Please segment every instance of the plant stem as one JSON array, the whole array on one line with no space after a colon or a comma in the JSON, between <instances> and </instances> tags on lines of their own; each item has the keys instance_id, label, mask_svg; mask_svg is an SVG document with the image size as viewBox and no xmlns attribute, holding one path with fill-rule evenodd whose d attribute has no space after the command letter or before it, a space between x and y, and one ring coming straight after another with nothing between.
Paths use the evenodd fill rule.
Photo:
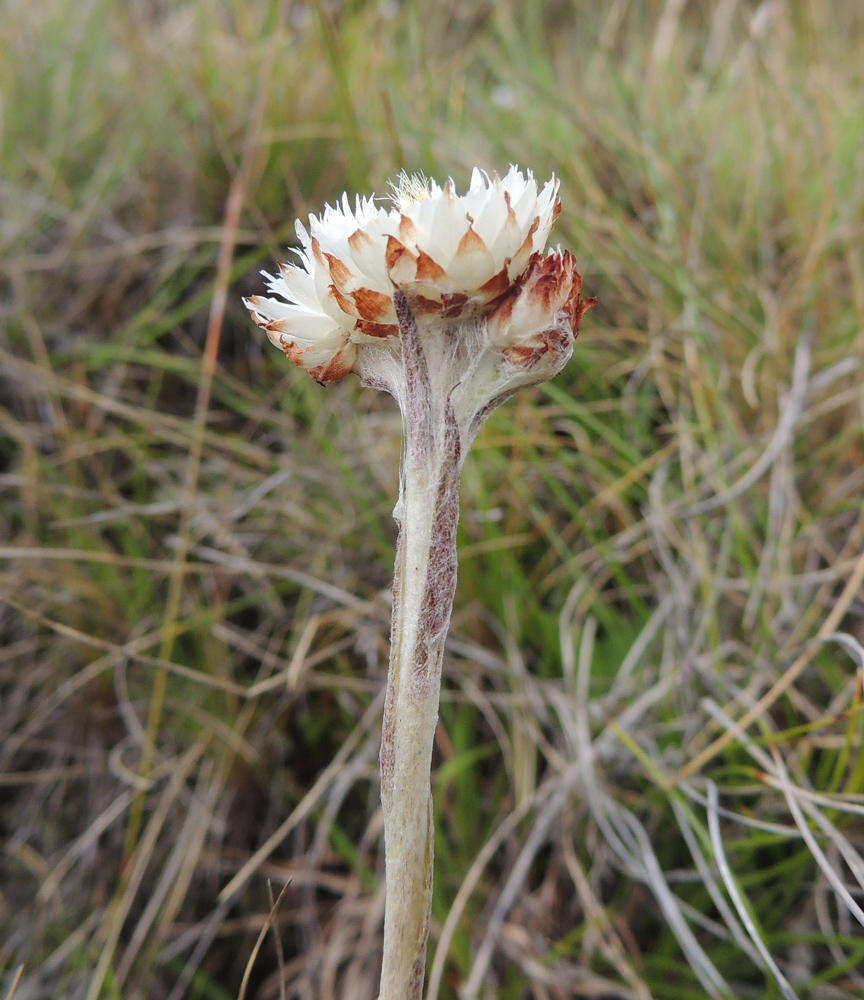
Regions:
<instances>
[{"instance_id":1,"label":"plant stem","mask_svg":"<svg viewBox=\"0 0 864 1000\"><path fill-rule=\"evenodd\" d=\"M408 389L404 427L406 440L401 473L401 491L396 513L400 526L396 557L391 645L380 758L386 868L386 894L382 974L379 1000L421 1000L432 891L434 836L430 782L432 746L437 725L443 653L455 593L459 474L461 466L460 434L449 401L429 389L422 349L414 357L403 325L403 342Z\"/></svg>"}]
</instances>

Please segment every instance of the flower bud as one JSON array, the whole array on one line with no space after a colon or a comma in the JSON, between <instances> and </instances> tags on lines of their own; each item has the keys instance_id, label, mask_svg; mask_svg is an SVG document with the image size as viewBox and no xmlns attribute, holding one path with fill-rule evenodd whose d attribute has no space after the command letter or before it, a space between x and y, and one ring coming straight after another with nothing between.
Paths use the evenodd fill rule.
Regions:
<instances>
[{"instance_id":1,"label":"flower bud","mask_svg":"<svg viewBox=\"0 0 864 1000\"><path fill-rule=\"evenodd\" d=\"M520 368L531 369L551 351L544 363L553 366L558 358L564 363L569 355L583 315L597 300L581 298L582 278L576 269L575 258L567 251L558 250L545 255L538 253L533 254L524 272L495 306L487 321L490 339L502 352L509 363Z\"/></svg>"}]
</instances>

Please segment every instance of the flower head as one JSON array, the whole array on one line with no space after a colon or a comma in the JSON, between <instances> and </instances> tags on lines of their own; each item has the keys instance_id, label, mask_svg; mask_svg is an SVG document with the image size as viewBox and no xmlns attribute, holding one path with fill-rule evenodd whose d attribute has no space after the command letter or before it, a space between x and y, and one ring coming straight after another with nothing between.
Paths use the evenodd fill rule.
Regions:
<instances>
[{"instance_id":1,"label":"flower head","mask_svg":"<svg viewBox=\"0 0 864 1000\"><path fill-rule=\"evenodd\" d=\"M364 348L399 352L400 331L393 294L401 290L424 331L473 327L473 351L494 347L500 359L526 371L548 353L553 342L568 354L582 314L594 301L581 299L581 281L570 253L543 254L552 225L559 214L558 181L552 178L540 190L532 174L512 166L504 178L491 177L475 167L467 193L459 196L451 179L443 187L420 176L402 176L393 187L390 207L377 204L374 198L357 197L352 209L346 194L338 206L326 206L321 216L310 215L308 231L298 220L299 264L280 264L277 277L264 272L270 294L244 300L256 322L288 357L320 382L331 382L364 368ZM487 337L476 338L476 325L488 324Z\"/></svg>"}]
</instances>

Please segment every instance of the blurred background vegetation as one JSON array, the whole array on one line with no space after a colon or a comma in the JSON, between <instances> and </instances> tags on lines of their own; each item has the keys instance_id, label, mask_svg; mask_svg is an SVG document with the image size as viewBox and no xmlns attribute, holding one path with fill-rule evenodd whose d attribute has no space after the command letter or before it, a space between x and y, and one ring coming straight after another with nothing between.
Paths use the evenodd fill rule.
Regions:
<instances>
[{"instance_id":1,"label":"blurred background vegetation","mask_svg":"<svg viewBox=\"0 0 864 1000\"><path fill-rule=\"evenodd\" d=\"M466 182L473 163L503 172L510 161L561 177L564 209L557 237L577 254L588 294L598 295L569 368L553 383L517 398L489 422L465 467L459 584L436 749L437 859L429 1000L559 1000L563 998L864 997L864 757L861 753L864 614L864 13L857 0L490 3L4 0L0 31L0 996L24 1000L227 1000L373 1000L384 902L376 759L388 634L398 422L393 405L349 380L325 391L288 364L253 328L239 300L293 240L293 220L348 191L379 191L401 167Z\"/></svg>"}]
</instances>

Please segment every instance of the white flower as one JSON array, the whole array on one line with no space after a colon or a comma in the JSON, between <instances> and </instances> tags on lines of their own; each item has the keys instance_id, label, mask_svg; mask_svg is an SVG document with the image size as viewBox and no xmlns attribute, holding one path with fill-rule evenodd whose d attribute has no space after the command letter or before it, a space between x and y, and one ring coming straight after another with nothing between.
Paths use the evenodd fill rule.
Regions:
<instances>
[{"instance_id":1,"label":"white flower","mask_svg":"<svg viewBox=\"0 0 864 1000\"><path fill-rule=\"evenodd\" d=\"M309 215L309 230L297 222L299 264L280 264L278 277L264 272L271 296L252 296L244 302L275 345L322 383L338 380L357 368L358 350L389 341L396 351L400 334L392 295L401 289L420 325L465 324L493 314L509 301L509 326L500 312L494 335L501 352L519 345L518 327L530 313L531 335L557 323L556 313L572 298L574 269L570 255L540 258L559 212L558 181L552 178L539 190L532 174L512 166L504 178L491 177L475 167L467 193L457 196L452 179L441 188L435 181L403 176L394 188L389 207L376 204L374 197L357 197L353 210L345 194L339 207L326 206L321 216ZM564 262L563 268L548 264L540 278L545 287L557 279L557 292L542 306L516 308L513 298L540 260ZM525 364L526 355L510 351L509 361ZM575 306L569 312L578 325Z\"/></svg>"}]
</instances>

